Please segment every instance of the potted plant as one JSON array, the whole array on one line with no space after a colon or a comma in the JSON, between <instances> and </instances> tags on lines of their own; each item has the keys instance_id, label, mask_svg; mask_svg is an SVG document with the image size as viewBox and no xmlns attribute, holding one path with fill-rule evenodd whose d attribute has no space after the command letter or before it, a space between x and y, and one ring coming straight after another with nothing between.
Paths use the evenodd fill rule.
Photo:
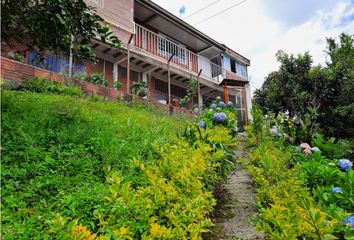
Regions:
<instances>
[{"instance_id":1,"label":"potted plant","mask_svg":"<svg viewBox=\"0 0 354 240\"><path fill-rule=\"evenodd\" d=\"M172 101L172 106L175 107L180 107L179 102L180 101L176 98L175 97Z\"/></svg>"},{"instance_id":2,"label":"potted plant","mask_svg":"<svg viewBox=\"0 0 354 240\"><path fill-rule=\"evenodd\" d=\"M114 84L114 86L117 90L118 89L122 88L123 84L119 81L116 81Z\"/></svg>"},{"instance_id":3,"label":"potted plant","mask_svg":"<svg viewBox=\"0 0 354 240\"><path fill-rule=\"evenodd\" d=\"M142 98L146 97L148 93L148 86L146 82L142 81L135 83L131 86L131 89L133 94L138 96Z\"/></svg>"}]
</instances>

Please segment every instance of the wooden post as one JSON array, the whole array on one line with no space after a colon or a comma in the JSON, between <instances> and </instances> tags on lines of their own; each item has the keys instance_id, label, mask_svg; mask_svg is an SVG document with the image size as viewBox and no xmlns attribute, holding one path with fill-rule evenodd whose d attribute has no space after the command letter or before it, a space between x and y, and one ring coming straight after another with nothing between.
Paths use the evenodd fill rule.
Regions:
<instances>
[{"instance_id":1,"label":"wooden post","mask_svg":"<svg viewBox=\"0 0 354 240\"><path fill-rule=\"evenodd\" d=\"M202 70L201 68L197 76L197 80L198 84L197 88L198 92L197 91L198 103L198 112L201 112L202 104L203 104L201 100L200 89L200 76L202 72Z\"/></svg>"},{"instance_id":2,"label":"wooden post","mask_svg":"<svg viewBox=\"0 0 354 240\"><path fill-rule=\"evenodd\" d=\"M127 94L130 94L130 44L133 38L134 34L131 34L130 38L127 44Z\"/></svg>"},{"instance_id":3,"label":"wooden post","mask_svg":"<svg viewBox=\"0 0 354 240\"><path fill-rule=\"evenodd\" d=\"M226 80L224 83L224 100L226 104L229 100L228 91L228 89L226 84Z\"/></svg>"},{"instance_id":4,"label":"wooden post","mask_svg":"<svg viewBox=\"0 0 354 240\"><path fill-rule=\"evenodd\" d=\"M170 62L175 55L176 54L172 54L172 55L168 60L167 64L168 80L168 106L171 107L171 86L170 71Z\"/></svg>"}]
</instances>

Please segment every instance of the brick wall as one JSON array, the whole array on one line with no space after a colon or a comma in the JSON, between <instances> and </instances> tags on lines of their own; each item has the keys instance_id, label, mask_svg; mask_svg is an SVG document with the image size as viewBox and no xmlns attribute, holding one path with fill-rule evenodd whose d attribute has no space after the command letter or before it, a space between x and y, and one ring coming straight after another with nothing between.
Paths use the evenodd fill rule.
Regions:
<instances>
[{"instance_id":1,"label":"brick wall","mask_svg":"<svg viewBox=\"0 0 354 240\"><path fill-rule=\"evenodd\" d=\"M122 92L113 88L99 86L95 84L90 83L85 81L75 81L75 84L80 87L85 94L91 96L89 95L95 94L106 98L113 101L117 99L117 98L121 98L123 94Z\"/></svg>"},{"instance_id":2,"label":"brick wall","mask_svg":"<svg viewBox=\"0 0 354 240\"><path fill-rule=\"evenodd\" d=\"M21 63L7 58L1 57L1 73L0 71L1 78L8 80L25 81L32 78L37 77L42 77L49 80L63 83L65 80L63 76L49 71L26 64ZM75 85L79 86L86 95L90 95L95 94L102 96L110 100L115 100L122 97L126 91L126 70L124 67L120 67L119 72L119 79L123 84L123 88L119 90L109 87L103 87L84 81L74 80ZM156 102L151 98L148 100L137 98L136 97L135 101L145 104L149 102L153 104L156 107L166 112L170 112L170 109L168 105ZM189 110L178 108L172 107L171 111L176 114L184 115L188 116L192 116L192 112ZM97 66L98 69L100 66Z\"/></svg>"},{"instance_id":3,"label":"brick wall","mask_svg":"<svg viewBox=\"0 0 354 240\"><path fill-rule=\"evenodd\" d=\"M36 77L42 77L52 81L60 82L64 82L64 77L61 75L39 68L12 60L7 58L1 57L1 78L5 79L6 80L14 80L21 81Z\"/></svg>"}]
</instances>

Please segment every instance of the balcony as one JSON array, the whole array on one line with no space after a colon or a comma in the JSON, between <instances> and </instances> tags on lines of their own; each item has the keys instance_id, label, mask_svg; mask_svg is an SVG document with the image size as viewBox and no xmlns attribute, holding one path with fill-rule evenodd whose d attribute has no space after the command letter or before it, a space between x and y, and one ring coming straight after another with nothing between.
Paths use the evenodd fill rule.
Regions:
<instances>
[{"instance_id":1,"label":"balcony","mask_svg":"<svg viewBox=\"0 0 354 240\"><path fill-rule=\"evenodd\" d=\"M220 66L212 62L204 56L196 54L181 46L176 43L141 26L137 24L135 25L134 46L144 50L167 61L173 55L171 62L178 65L183 69L189 70L197 74L202 68L201 76L206 79L213 82L218 84L225 78L237 79L241 77L237 76L238 75L230 71L224 69Z\"/></svg>"},{"instance_id":2,"label":"balcony","mask_svg":"<svg viewBox=\"0 0 354 240\"><path fill-rule=\"evenodd\" d=\"M196 73L198 72L198 55L159 35L137 24L136 23L135 29L134 44L135 46L162 58L168 60L174 53L174 55L171 61L172 62L184 68Z\"/></svg>"}]
</instances>

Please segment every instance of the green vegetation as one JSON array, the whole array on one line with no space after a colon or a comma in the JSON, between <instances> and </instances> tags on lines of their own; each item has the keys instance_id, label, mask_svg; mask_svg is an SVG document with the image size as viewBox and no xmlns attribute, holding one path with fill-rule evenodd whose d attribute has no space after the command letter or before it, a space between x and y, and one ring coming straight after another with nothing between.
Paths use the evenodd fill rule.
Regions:
<instances>
[{"instance_id":1,"label":"green vegetation","mask_svg":"<svg viewBox=\"0 0 354 240\"><path fill-rule=\"evenodd\" d=\"M312 137L314 133L319 132L328 137L345 138L354 138L354 60L354 39L353 35L341 34L339 44L333 38L327 39L327 53L330 60L325 66L312 66L312 58L308 53L300 54L296 56L287 54L280 50L276 56L280 66L279 70L273 72L268 75L262 87L255 92L255 99L262 109L265 114L272 112L277 116L278 114L285 113L291 118L297 118L300 123L299 128L305 129L300 137L309 141Z\"/></svg>"},{"instance_id":2,"label":"green vegetation","mask_svg":"<svg viewBox=\"0 0 354 240\"><path fill-rule=\"evenodd\" d=\"M174 140L177 133L181 131L185 125L185 120L175 117L168 117L156 112L152 113L141 108L133 109L120 104L103 102L95 102L80 98L12 91L2 91L2 167L1 171L2 201L2 229L3 239L12 239L45 238L48 227L48 223L58 212L64 216L78 219L89 226L93 226L96 220L93 216L94 210L100 206L104 196L109 192L105 184L105 178L112 170L122 172L127 179L140 183L132 163L138 160L147 164L156 154L152 145L168 143Z\"/></svg>"},{"instance_id":3,"label":"green vegetation","mask_svg":"<svg viewBox=\"0 0 354 240\"><path fill-rule=\"evenodd\" d=\"M141 105L126 106L118 103L109 103L94 99L83 99L78 97L54 95L61 92L40 84L25 91L2 91L2 165L1 178L3 203L2 208L2 239L49 239L53 238L66 239L201 239L201 233L207 231L212 224L207 215L212 211L215 201L211 193L214 183L227 174L233 165L233 157L232 150L234 146L233 130L235 126L234 115L228 114L229 118L201 116L208 123L203 126L198 123L188 123L185 119L161 114L153 109L147 109ZM36 91L41 93L28 92L28 90ZM217 112L224 111L218 107Z\"/></svg>"},{"instance_id":4,"label":"green vegetation","mask_svg":"<svg viewBox=\"0 0 354 240\"><path fill-rule=\"evenodd\" d=\"M322 136L316 135L313 139L312 144L315 148L302 144L302 149L290 144L294 143L284 131L289 131L289 121L269 118L265 119L259 109L253 108L253 124L247 127L249 143L252 147L250 154L250 163L245 163L255 182L257 190L257 202L259 210L258 228L266 233L272 239L354 239L354 226L344 220L354 214L354 171L350 160L346 159L339 160L339 158L349 158L352 154L354 146L346 141L335 142L324 140Z\"/></svg>"},{"instance_id":5,"label":"green vegetation","mask_svg":"<svg viewBox=\"0 0 354 240\"><path fill-rule=\"evenodd\" d=\"M31 49L35 49L41 51L45 49L59 53L68 54L69 49L72 47L73 52L79 59L90 58L95 61L95 55L92 50L91 45L91 40L97 36L99 37L101 41L106 42L114 47L120 47L122 42L114 35L109 26L101 17L97 15L95 9L87 5L84 0L64 0L60 1L54 0L39 1L25 0L17 0L15 1L1 1L1 20L2 24L1 33L1 38L2 42L12 46L12 44L22 44L27 46Z\"/></svg>"}]
</instances>

